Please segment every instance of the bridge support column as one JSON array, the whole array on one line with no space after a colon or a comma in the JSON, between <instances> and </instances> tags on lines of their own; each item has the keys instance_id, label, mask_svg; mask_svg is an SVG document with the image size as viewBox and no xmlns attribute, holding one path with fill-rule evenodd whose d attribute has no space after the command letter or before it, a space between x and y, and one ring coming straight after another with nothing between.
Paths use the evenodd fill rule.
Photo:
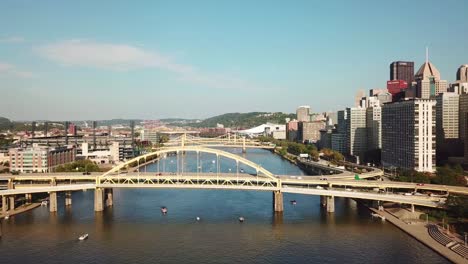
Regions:
<instances>
[{"instance_id":1,"label":"bridge support column","mask_svg":"<svg viewBox=\"0 0 468 264\"><path fill-rule=\"evenodd\" d=\"M25 200L27 204L30 204L32 201L32 194L25 194Z\"/></svg>"},{"instance_id":2,"label":"bridge support column","mask_svg":"<svg viewBox=\"0 0 468 264\"><path fill-rule=\"evenodd\" d=\"M105 190L105 203L107 207L113 206L113 190L112 188L108 188L106 189Z\"/></svg>"},{"instance_id":3,"label":"bridge support column","mask_svg":"<svg viewBox=\"0 0 468 264\"><path fill-rule=\"evenodd\" d=\"M15 208L15 197L16 196L12 195L10 196L9 197L9 210L14 210Z\"/></svg>"},{"instance_id":4,"label":"bridge support column","mask_svg":"<svg viewBox=\"0 0 468 264\"><path fill-rule=\"evenodd\" d=\"M94 203L94 209L96 212L103 211L104 209L104 196L103 189L98 187L95 190L94 194L95 198Z\"/></svg>"},{"instance_id":5,"label":"bridge support column","mask_svg":"<svg viewBox=\"0 0 468 264\"><path fill-rule=\"evenodd\" d=\"M57 193L55 192L50 192L49 197L49 211L52 212L57 212Z\"/></svg>"},{"instance_id":6,"label":"bridge support column","mask_svg":"<svg viewBox=\"0 0 468 264\"><path fill-rule=\"evenodd\" d=\"M2 196L2 212L5 213L8 211L8 200L6 196Z\"/></svg>"},{"instance_id":7,"label":"bridge support column","mask_svg":"<svg viewBox=\"0 0 468 264\"><path fill-rule=\"evenodd\" d=\"M415 209L414 204L411 204L411 212L414 213L415 211Z\"/></svg>"},{"instance_id":8,"label":"bridge support column","mask_svg":"<svg viewBox=\"0 0 468 264\"><path fill-rule=\"evenodd\" d=\"M14 189L14 185L13 180L9 179L11 180L8 180L7 189Z\"/></svg>"},{"instance_id":9,"label":"bridge support column","mask_svg":"<svg viewBox=\"0 0 468 264\"><path fill-rule=\"evenodd\" d=\"M71 191L69 191L65 193L65 206L71 206L72 204L72 195Z\"/></svg>"},{"instance_id":10,"label":"bridge support column","mask_svg":"<svg viewBox=\"0 0 468 264\"><path fill-rule=\"evenodd\" d=\"M283 193L282 195L281 191L274 191L273 194L274 212L283 212Z\"/></svg>"},{"instance_id":11,"label":"bridge support column","mask_svg":"<svg viewBox=\"0 0 468 264\"><path fill-rule=\"evenodd\" d=\"M335 207L334 196L327 196L327 212L329 213L333 213L335 211Z\"/></svg>"}]
</instances>

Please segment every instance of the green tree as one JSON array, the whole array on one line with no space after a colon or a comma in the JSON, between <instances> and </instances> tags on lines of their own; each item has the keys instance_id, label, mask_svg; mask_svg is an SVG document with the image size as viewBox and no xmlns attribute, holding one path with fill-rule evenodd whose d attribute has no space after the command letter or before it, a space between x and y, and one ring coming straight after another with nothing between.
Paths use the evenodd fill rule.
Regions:
<instances>
[{"instance_id":1,"label":"green tree","mask_svg":"<svg viewBox=\"0 0 468 264\"><path fill-rule=\"evenodd\" d=\"M450 195L447 199L446 203L447 209L457 217L464 218L468 217L468 197L464 196L462 196Z\"/></svg>"}]
</instances>

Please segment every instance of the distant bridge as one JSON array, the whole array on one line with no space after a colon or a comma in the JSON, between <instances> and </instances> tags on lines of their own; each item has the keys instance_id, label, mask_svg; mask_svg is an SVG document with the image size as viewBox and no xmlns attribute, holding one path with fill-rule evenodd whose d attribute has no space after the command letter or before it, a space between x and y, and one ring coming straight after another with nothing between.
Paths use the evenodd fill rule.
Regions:
<instances>
[{"instance_id":1,"label":"distant bridge","mask_svg":"<svg viewBox=\"0 0 468 264\"><path fill-rule=\"evenodd\" d=\"M212 138L201 137L185 134L179 136L170 140L164 144L165 147L186 146L192 146L215 147L223 147L242 148L244 153L248 147L249 148L274 149L275 145L268 142L262 142L258 140L242 137L236 134L229 133L227 134Z\"/></svg>"}]
</instances>

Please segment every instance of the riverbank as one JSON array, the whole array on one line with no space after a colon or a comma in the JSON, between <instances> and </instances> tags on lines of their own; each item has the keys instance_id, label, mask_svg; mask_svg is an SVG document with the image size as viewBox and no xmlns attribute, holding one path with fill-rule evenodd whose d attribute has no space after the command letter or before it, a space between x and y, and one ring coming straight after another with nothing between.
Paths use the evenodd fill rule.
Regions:
<instances>
[{"instance_id":1,"label":"riverbank","mask_svg":"<svg viewBox=\"0 0 468 264\"><path fill-rule=\"evenodd\" d=\"M5 213L0 213L0 218L4 218L6 215L11 216L25 212L36 208L40 206L42 204L40 203L32 203L30 204L22 205L18 207L13 210L9 210Z\"/></svg>"},{"instance_id":2,"label":"riverbank","mask_svg":"<svg viewBox=\"0 0 468 264\"><path fill-rule=\"evenodd\" d=\"M295 165L297 165L297 163L296 156L291 154L287 153L284 155L283 155L275 148L273 151L273 152L281 157L286 160Z\"/></svg>"},{"instance_id":3,"label":"riverbank","mask_svg":"<svg viewBox=\"0 0 468 264\"><path fill-rule=\"evenodd\" d=\"M424 221L416 221L407 223L401 220L392 214L386 211L380 211L376 209L369 207L369 210L386 218L386 220L405 232L414 238L433 250L442 256L455 263L468 263L468 261L450 249L444 246L436 241L429 235L428 230Z\"/></svg>"}]
</instances>

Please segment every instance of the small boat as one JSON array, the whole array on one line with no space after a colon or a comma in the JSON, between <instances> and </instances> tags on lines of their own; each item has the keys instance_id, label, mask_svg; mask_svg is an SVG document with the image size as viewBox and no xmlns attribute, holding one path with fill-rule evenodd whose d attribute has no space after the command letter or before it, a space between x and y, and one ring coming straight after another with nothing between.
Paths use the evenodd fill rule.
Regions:
<instances>
[{"instance_id":1,"label":"small boat","mask_svg":"<svg viewBox=\"0 0 468 264\"><path fill-rule=\"evenodd\" d=\"M80 242L81 241L86 240L88 238L88 234L87 233L82 235L79 237Z\"/></svg>"},{"instance_id":2,"label":"small boat","mask_svg":"<svg viewBox=\"0 0 468 264\"><path fill-rule=\"evenodd\" d=\"M49 203L45 200L41 202L41 206L47 206L48 204Z\"/></svg>"},{"instance_id":3,"label":"small boat","mask_svg":"<svg viewBox=\"0 0 468 264\"><path fill-rule=\"evenodd\" d=\"M161 211L163 214L167 214L168 210L166 207L161 207Z\"/></svg>"},{"instance_id":4,"label":"small boat","mask_svg":"<svg viewBox=\"0 0 468 264\"><path fill-rule=\"evenodd\" d=\"M239 222L244 222L245 221L244 217L239 217Z\"/></svg>"},{"instance_id":5,"label":"small boat","mask_svg":"<svg viewBox=\"0 0 468 264\"><path fill-rule=\"evenodd\" d=\"M290 204L296 205L298 203L296 202L298 201L294 200L289 201L292 203Z\"/></svg>"},{"instance_id":6,"label":"small boat","mask_svg":"<svg viewBox=\"0 0 468 264\"><path fill-rule=\"evenodd\" d=\"M212 160L212 163L215 164L217 162L214 160Z\"/></svg>"},{"instance_id":7,"label":"small boat","mask_svg":"<svg viewBox=\"0 0 468 264\"><path fill-rule=\"evenodd\" d=\"M200 221L200 217L197 216L196 219L198 221Z\"/></svg>"}]
</instances>

